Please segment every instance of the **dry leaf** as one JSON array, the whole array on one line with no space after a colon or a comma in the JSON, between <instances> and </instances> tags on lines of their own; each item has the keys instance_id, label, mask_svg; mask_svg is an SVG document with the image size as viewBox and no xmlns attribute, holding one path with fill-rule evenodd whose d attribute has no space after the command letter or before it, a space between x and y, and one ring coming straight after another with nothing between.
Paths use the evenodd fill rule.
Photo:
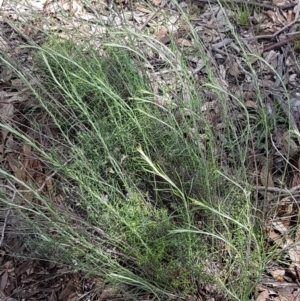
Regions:
<instances>
[{"instance_id":1,"label":"dry leaf","mask_svg":"<svg viewBox=\"0 0 300 301\"><path fill-rule=\"evenodd\" d=\"M289 24L293 21L294 17L294 14L292 10L288 10L287 19L287 24Z\"/></svg>"},{"instance_id":2,"label":"dry leaf","mask_svg":"<svg viewBox=\"0 0 300 301\"><path fill-rule=\"evenodd\" d=\"M266 301L269 296L269 294L268 290L264 290L264 291L260 293L256 299L256 301Z\"/></svg>"},{"instance_id":3,"label":"dry leaf","mask_svg":"<svg viewBox=\"0 0 300 301\"><path fill-rule=\"evenodd\" d=\"M145 7L141 6L137 6L136 9L137 10L144 13L149 13L149 14L153 12Z\"/></svg>"},{"instance_id":4,"label":"dry leaf","mask_svg":"<svg viewBox=\"0 0 300 301\"><path fill-rule=\"evenodd\" d=\"M273 4L280 7L281 6L283 6L288 4L290 3L284 0L272 0Z\"/></svg>"},{"instance_id":5,"label":"dry leaf","mask_svg":"<svg viewBox=\"0 0 300 301\"><path fill-rule=\"evenodd\" d=\"M251 108L256 109L258 108L257 104L253 101L249 100L250 101L246 101L245 105L247 108Z\"/></svg>"},{"instance_id":6,"label":"dry leaf","mask_svg":"<svg viewBox=\"0 0 300 301\"><path fill-rule=\"evenodd\" d=\"M13 153L9 153L7 156L7 159L8 163L16 178L23 182L23 180L27 181L25 180L27 179L23 179L23 176L20 162L19 161Z\"/></svg>"},{"instance_id":7,"label":"dry leaf","mask_svg":"<svg viewBox=\"0 0 300 301\"><path fill-rule=\"evenodd\" d=\"M286 25L286 19L280 14L270 10L269 9L266 13L271 20L277 25L282 25L282 24Z\"/></svg>"},{"instance_id":8,"label":"dry leaf","mask_svg":"<svg viewBox=\"0 0 300 301\"><path fill-rule=\"evenodd\" d=\"M300 173L298 172L299 173L295 173L293 177L291 187L294 187L300 185Z\"/></svg>"},{"instance_id":9,"label":"dry leaf","mask_svg":"<svg viewBox=\"0 0 300 301\"><path fill-rule=\"evenodd\" d=\"M297 241L297 243L300 239L300 224L297 228L295 235L295 241Z\"/></svg>"},{"instance_id":10,"label":"dry leaf","mask_svg":"<svg viewBox=\"0 0 300 301\"><path fill-rule=\"evenodd\" d=\"M160 105L165 107L166 106L170 105L172 102L171 96L167 95L162 96L158 95L156 95L154 100L155 102L156 103Z\"/></svg>"},{"instance_id":11,"label":"dry leaf","mask_svg":"<svg viewBox=\"0 0 300 301\"><path fill-rule=\"evenodd\" d=\"M278 299L276 300L281 301L286 301L297 300L297 298L294 298L296 297L292 294L287 293L283 295L281 292L278 292Z\"/></svg>"},{"instance_id":12,"label":"dry leaf","mask_svg":"<svg viewBox=\"0 0 300 301\"><path fill-rule=\"evenodd\" d=\"M273 270L269 271L269 272L273 277L276 281L283 282L284 280L285 270Z\"/></svg>"},{"instance_id":13,"label":"dry leaf","mask_svg":"<svg viewBox=\"0 0 300 301\"><path fill-rule=\"evenodd\" d=\"M288 158L290 158L299 151L299 148L293 138L290 132L291 131L286 131L283 135L281 139L282 146L283 150L283 155L284 155Z\"/></svg>"},{"instance_id":14,"label":"dry leaf","mask_svg":"<svg viewBox=\"0 0 300 301\"><path fill-rule=\"evenodd\" d=\"M275 187L272 177L271 173L269 171L267 166L265 165L264 165L261 170L260 175L260 179L262 183L263 186L268 187Z\"/></svg>"},{"instance_id":15,"label":"dry leaf","mask_svg":"<svg viewBox=\"0 0 300 301\"><path fill-rule=\"evenodd\" d=\"M153 5L157 6L161 4L162 0L152 0Z\"/></svg>"},{"instance_id":16,"label":"dry leaf","mask_svg":"<svg viewBox=\"0 0 300 301\"><path fill-rule=\"evenodd\" d=\"M179 15L174 15L170 17L168 21L169 23L174 24L178 21L179 17Z\"/></svg>"},{"instance_id":17,"label":"dry leaf","mask_svg":"<svg viewBox=\"0 0 300 301\"><path fill-rule=\"evenodd\" d=\"M156 37L158 41L159 41L164 44L168 42L169 40L169 38L167 34L168 32L166 27L161 27L159 30L159 31Z\"/></svg>"},{"instance_id":18,"label":"dry leaf","mask_svg":"<svg viewBox=\"0 0 300 301\"><path fill-rule=\"evenodd\" d=\"M177 43L183 46L187 47L191 47L192 45L193 44L189 41L183 38L179 38L177 41Z\"/></svg>"},{"instance_id":19,"label":"dry leaf","mask_svg":"<svg viewBox=\"0 0 300 301\"><path fill-rule=\"evenodd\" d=\"M229 74L236 78L237 78L240 73L239 67L237 62L234 60L229 64L229 68L228 70Z\"/></svg>"},{"instance_id":20,"label":"dry leaf","mask_svg":"<svg viewBox=\"0 0 300 301\"><path fill-rule=\"evenodd\" d=\"M23 164L25 169L28 169L29 168L31 153L31 146L29 144L25 143L23 146L24 161Z\"/></svg>"},{"instance_id":21,"label":"dry leaf","mask_svg":"<svg viewBox=\"0 0 300 301\"><path fill-rule=\"evenodd\" d=\"M2 292L5 288L7 284L8 280L8 273L7 271L3 271L5 272L1 275L0 284L0 290L2 290Z\"/></svg>"},{"instance_id":22,"label":"dry leaf","mask_svg":"<svg viewBox=\"0 0 300 301\"><path fill-rule=\"evenodd\" d=\"M281 221L274 221L273 220L272 225L276 231L277 230L279 233L284 234L288 231L286 230L288 230L284 223Z\"/></svg>"},{"instance_id":23,"label":"dry leaf","mask_svg":"<svg viewBox=\"0 0 300 301\"><path fill-rule=\"evenodd\" d=\"M286 197L281 200L280 204L278 204L277 209L277 215L280 216L290 216L293 210L293 205L291 201L291 197Z\"/></svg>"},{"instance_id":24,"label":"dry leaf","mask_svg":"<svg viewBox=\"0 0 300 301\"><path fill-rule=\"evenodd\" d=\"M281 238L281 235L277 233L273 230L271 230L270 232L269 230L268 237L268 238L276 242L278 240Z\"/></svg>"},{"instance_id":25,"label":"dry leaf","mask_svg":"<svg viewBox=\"0 0 300 301\"><path fill-rule=\"evenodd\" d=\"M288 251L288 255L289 253L290 259L294 262L299 263L300 261L300 244L292 246Z\"/></svg>"},{"instance_id":26,"label":"dry leaf","mask_svg":"<svg viewBox=\"0 0 300 301\"><path fill-rule=\"evenodd\" d=\"M75 279L71 279L63 290L60 294L59 296L59 300L69 300L69 297L73 297L77 290L76 283Z\"/></svg>"},{"instance_id":27,"label":"dry leaf","mask_svg":"<svg viewBox=\"0 0 300 301\"><path fill-rule=\"evenodd\" d=\"M46 188L49 194L52 195L54 191L53 188L53 182L51 177L47 177L45 182Z\"/></svg>"}]
</instances>

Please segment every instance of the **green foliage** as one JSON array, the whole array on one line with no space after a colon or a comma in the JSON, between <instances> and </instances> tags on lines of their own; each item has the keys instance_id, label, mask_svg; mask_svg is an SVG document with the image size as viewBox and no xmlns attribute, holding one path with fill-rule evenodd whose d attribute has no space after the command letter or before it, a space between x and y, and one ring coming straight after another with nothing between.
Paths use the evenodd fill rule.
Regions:
<instances>
[{"instance_id":1,"label":"green foliage","mask_svg":"<svg viewBox=\"0 0 300 301\"><path fill-rule=\"evenodd\" d=\"M233 0L232 5L233 6L235 13L235 18L234 18L237 24L241 26L244 26L248 24L250 16L251 16L254 10L254 7L250 5L246 4L238 5L240 4L235 4Z\"/></svg>"},{"instance_id":2,"label":"green foliage","mask_svg":"<svg viewBox=\"0 0 300 301\"><path fill-rule=\"evenodd\" d=\"M250 15L248 10L246 9L240 9L237 15L237 22L238 24L243 26L247 24L249 20L249 15Z\"/></svg>"},{"instance_id":3,"label":"green foliage","mask_svg":"<svg viewBox=\"0 0 300 301\"><path fill-rule=\"evenodd\" d=\"M180 125L171 110L163 110L151 100L151 90L146 76L141 70L142 62L123 48L107 48L105 54L101 56L90 46L74 45L69 41L61 43L49 39L37 56L38 65L43 72L44 80L48 90L52 90L61 104L47 104L54 116L70 146L71 155L74 159L64 170L66 176L76 184L83 198L76 201L78 209L84 210L88 222L106 233L117 246L118 251L126 256L114 259L116 263L133 271L136 275L163 289L174 292L182 291L186 294L196 291L195 280L209 279L199 258L206 256L206 248L202 237L196 234L184 235L169 234L178 227L184 227L194 223L182 196L188 194L195 196L200 193L204 196L206 192L204 183L210 175L201 173L208 163L212 167L214 163L202 160L202 150L186 138L186 131L191 125L189 119L183 120ZM147 153L153 162L167 174L173 184L160 175L149 172L149 167L140 157L139 146ZM174 184L182 189L181 195L174 191ZM90 261L89 255L83 254L84 262Z\"/></svg>"},{"instance_id":4,"label":"green foliage","mask_svg":"<svg viewBox=\"0 0 300 301\"><path fill-rule=\"evenodd\" d=\"M71 46L70 42L58 43L52 41L44 46L43 58L39 59L41 68L46 74L45 82L49 83L48 90L54 90L59 82L59 87L57 92L66 110L65 114L57 112L56 118L60 118L64 130L72 127L74 134L72 138L74 142L73 150L76 154L80 153L82 157L81 161L75 162L74 170L81 172L82 160L89 166L90 178L96 180L93 174L98 172L103 181L123 191L130 188L132 180L140 188L148 190L158 183L156 178L143 171L136 150L141 145L161 168L167 171L172 180L196 194L202 186L200 170L204 168L206 163L197 159L203 155L197 145L191 145L185 137L183 130L188 127L188 123L183 126L178 124L171 112L163 112L151 103L144 102L143 94L150 89L145 76L139 70L144 70L137 67L142 64L135 58L134 65L127 50L119 49L108 49L105 57L101 57L96 51L90 48L87 52L83 46ZM130 179L130 183L118 172L118 168L122 169ZM76 123L70 116L76 116ZM167 123L161 122L162 117Z\"/></svg>"}]
</instances>

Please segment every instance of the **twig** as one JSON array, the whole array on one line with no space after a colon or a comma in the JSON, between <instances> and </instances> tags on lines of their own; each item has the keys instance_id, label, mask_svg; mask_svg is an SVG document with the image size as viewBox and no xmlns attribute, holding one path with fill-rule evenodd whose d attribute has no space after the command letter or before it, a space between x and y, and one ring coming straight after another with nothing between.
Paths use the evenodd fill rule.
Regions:
<instances>
[{"instance_id":1,"label":"twig","mask_svg":"<svg viewBox=\"0 0 300 301\"><path fill-rule=\"evenodd\" d=\"M271 39L273 38L273 34L268 34L270 35L262 35L250 37L241 38L241 40L250 40L257 39L255 40L260 39ZM284 34L287 36L291 36L292 34L292 36L296 35L300 33L300 31L297 31L293 32Z\"/></svg>"},{"instance_id":2,"label":"twig","mask_svg":"<svg viewBox=\"0 0 300 301\"><path fill-rule=\"evenodd\" d=\"M297 38L297 35L294 35L288 38L273 44L269 46L265 47L263 51L265 52L268 51L278 48Z\"/></svg>"},{"instance_id":3,"label":"twig","mask_svg":"<svg viewBox=\"0 0 300 301\"><path fill-rule=\"evenodd\" d=\"M266 190L270 192L277 192L282 193L288 195L292 195L296 193L299 188L300 190L300 185L298 185L290 189L284 189L275 187L271 187L259 186L255 187L255 189L260 190Z\"/></svg>"},{"instance_id":4,"label":"twig","mask_svg":"<svg viewBox=\"0 0 300 301\"><path fill-rule=\"evenodd\" d=\"M222 41L211 45L212 48L215 49L219 49L232 43L233 40L229 38L224 38Z\"/></svg>"},{"instance_id":5,"label":"twig","mask_svg":"<svg viewBox=\"0 0 300 301\"><path fill-rule=\"evenodd\" d=\"M260 7L268 9L273 9L271 10L278 8L277 6L266 4L254 1L240 0L233 0L235 1L229 0L196 0L199 2L203 2L208 3L212 2L215 3L220 1L221 2L231 4L236 3L234 4L246 5L246 4ZM294 7L292 5L286 5L288 6L279 7L283 9Z\"/></svg>"}]
</instances>

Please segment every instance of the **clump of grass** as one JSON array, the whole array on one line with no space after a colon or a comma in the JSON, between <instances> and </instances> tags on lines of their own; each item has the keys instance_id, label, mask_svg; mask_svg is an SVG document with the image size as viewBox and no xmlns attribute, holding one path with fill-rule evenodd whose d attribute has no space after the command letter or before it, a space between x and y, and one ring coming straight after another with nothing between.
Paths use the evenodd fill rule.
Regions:
<instances>
[{"instance_id":1,"label":"clump of grass","mask_svg":"<svg viewBox=\"0 0 300 301\"><path fill-rule=\"evenodd\" d=\"M251 13L247 5L241 6L238 10L236 18L237 19L237 23L242 26L246 25L249 21L249 17Z\"/></svg>"},{"instance_id":2,"label":"clump of grass","mask_svg":"<svg viewBox=\"0 0 300 301\"><path fill-rule=\"evenodd\" d=\"M100 275L111 283L124 283L159 297L173 298L179 295L194 295L208 283L218 284L216 293L223 293L224 298L236 300L247 300L261 274L262 266L265 256L262 251L261 230L257 222L248 187L243 187L241 183L246 177L244 163L251 129L247 113L242 128L237 131L226 109L221 93L229 93L218 86L203 53L208 79L206 87L219 91L217 95L226 127L224 131L225 143L218 141L210 123L206 120L201 109L205 95L198 93L187 67L174 48L171 52L147 37L128 30L124 36L116 34L113 41L105 43L101 51L86 43L78 44L71 40L60 42L54 36L37 49L35 61L40 71L46 90L54 96L51 100L41 90L33 89L41 104L56 126L62 141L53 141L54 147L49 154L31 141L31 145L52 165L60 169L70 207L62 209L35 192L35 196L43 206L36 208L30 203L30 212L44 217L46 228L35 224L37 236L41 238L41 245L48 247L55 241L55 258L92 274ZM161 54L178 80L177 94L173 97L171 106L162 106L156 102L145 66L147 62L146 55L133 43L134 39L138 39L155 52ZM232 174L223 171L230 165L222 161L221 153L230 153L233 163ZM200 44L195 33L195 43ZM19 138L28 139L20 134Z\"/></svg>"},{"instance_id":3,"label":"clump of grass","mask_svg":"<svg viewBox=\"0 0 300 301\"><path fill-rule=\"evenodd\" d=\"M76 184L82 197L76 200L76 206L85 212L87 221L92 225L99 228L114 241L118 241L118 252L127 255L115 258L117 263L133 271L137 275L166 291L191 293L196 291L194 279L209 279L199 258L206 257L207 250L202 237L193 233L178 235L169 234L178 227L191 227L195 218L185 195L206 194L205 182L208 172L204 177L200 170L207 169L206 164L215 163L198 160L203 154L199 147L187 140L172 112L155 104L146 75L141 72L142 62L125 49L119 48L107 48L103 57L91 47L86 51L83 46L75 46L69 41L62 44L50 41L39 51L36 60L43 73L44 82L48 90L54 92L59 103L45 104L58 125L69 144L70 155L74 159L64 170L66 176ZM167 178L150 170L146 161L141 159L139 148L165 173L169 174ZM180 192L173 189L180 186Z\"/></svg>"}]
</instances>

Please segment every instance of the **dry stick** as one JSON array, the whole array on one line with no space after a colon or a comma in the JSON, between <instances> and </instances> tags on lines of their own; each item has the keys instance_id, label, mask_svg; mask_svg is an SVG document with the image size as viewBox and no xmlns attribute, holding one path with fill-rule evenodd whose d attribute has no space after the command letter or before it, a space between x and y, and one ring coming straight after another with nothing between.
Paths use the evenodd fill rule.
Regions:
<instances>
[{"instance_id":1,"label":"dry stick","mask_svg":"<svg viewBox=\"0 0 300 301\"><path fill-rule=\"evenodd\" d=\"M292 195L296 193L299 188L300 190L300 185L298 185L290 189L283 189L275 187L256 186L255 189L260 190L266 190L270 192L277 192L289 195Z\"/></svg>"},{"instance_id":2,"label":"dry stick","mask_svg":"<svg viewBox=\"0 0 300 301\"><path fill-rule=\"evenodd\" d=\"M273 44L264 48L264 52L272 50L276 48L278 48L290 42L291 41L292 41L297 38L297 35L293 35L288 38Z\"/></svg>"},{"instance_id":3,"label":"dry stick","mask_svg":"<svg viewBox=\"0 0 300 301\"><path fill-rule=\"evenodd\" d=\"M211 2L216 3L218 2L232 4L232 3L244 5L246 4L260 7L268 9L273 9L271 10L278 8L277 6L266 4L258 2L253 1L241 0L234 0L234 2L231 0L196 0L199 2L209 3ZM283 9L290 8L296 5L287 5L279 8Z\"/></svg>"}]
</instances>

